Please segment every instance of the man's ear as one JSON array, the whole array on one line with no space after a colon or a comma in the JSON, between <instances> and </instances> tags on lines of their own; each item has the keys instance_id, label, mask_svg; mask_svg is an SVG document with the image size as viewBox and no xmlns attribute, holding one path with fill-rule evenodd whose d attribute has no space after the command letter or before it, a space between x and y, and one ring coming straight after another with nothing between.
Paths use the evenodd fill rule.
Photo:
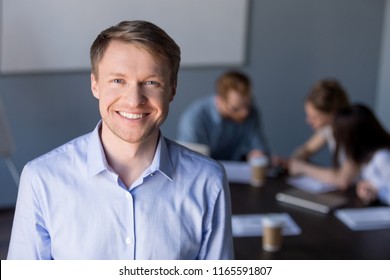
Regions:
<instances>
[{"instance_id":1,"label":"man's ear","mask_svg":"<svg viewBox=\"0 0 390 280\"><path fill-rule=\"evenodd\" d=\"M98 81L94 74L92 72L91 74L91 90L95 98L99 99L98 82Z\"/></svg>"},{"instance_id":2,"label":"man's ear","mask_svg":"<svg viewBox=\"0 0 390 280\"><path fill-rule=\"evenodd\" d=\"M171 93L169 100L169 102L172 102L176 94L177 84L176 82L175 82L171 89L172 90Z\"/></svg>"}]
</instances>

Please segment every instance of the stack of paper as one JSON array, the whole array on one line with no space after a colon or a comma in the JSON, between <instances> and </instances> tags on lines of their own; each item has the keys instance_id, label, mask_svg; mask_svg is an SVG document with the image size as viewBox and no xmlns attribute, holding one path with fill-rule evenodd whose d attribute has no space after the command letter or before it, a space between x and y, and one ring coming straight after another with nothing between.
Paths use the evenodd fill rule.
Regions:
<instances>
[{"instance_id":1,"label":"stack of paper","mask_svg":"<svg viewBox=\"0 0 390 280\"><path fill-rule=\"evenodd\" d=\"M239 215L233 215L232 222L233 236L236 237L262 236L262 219L265 214L243 214ZM300 228L291 217L287 212L278 214L280 218L283 222L282 234L286 236L289 235L298 235L302 232Z\"/></svg>"},{"instance_id":2,"label":"stack of paper","mask_svg":"<svg viewBox=\"0 0 390 280\"><path fill-rule=\"evenodd\" d=\"M249 165L247 162L227 161L220 161L226 170L228 181L234 183L241 183L246 184L250 183L251 175L251 170Z\"/></svg>"},{"instance_id":3,"label":"stack of paper","mask_svg":"<svg viewBox=\"0 0 390 280\"><path fill-rule=\"evenodd\" d=\"M320 193L333 191L338 190L336 186L324 183L311 177L303 176L300 176L296 177L291 177L287 179L287 183L297 188L307 192L314 193Z\"/></svg>"},{"instance_id":4,"label":"stack of paper","mask_svg":"<svg viewBox=\"0 0 390 280\"><path fill-rule=\"evenodd\" d=\"M369 207L367 208L341 209L335 212L335 216L339 219L352 230L370 230L390 228L390 207Z\"/></svg>"},{"instance_id":5,"label":"stack of paper","mask_svg":"<svg viewBox=\"0 0 390 280\"><path fill-rule=\"evenodd\" d=\"M251 178L251 168L249 163L247 162L241 161L220 161L220 162L224 167L226 171L228 180L229 182L233 183L250 184ZM270 177L275 178L280 176L286 171L279 167L275 167L273 168L269 168L267 171L267 177Z\"/></svg>"}]
</instances>

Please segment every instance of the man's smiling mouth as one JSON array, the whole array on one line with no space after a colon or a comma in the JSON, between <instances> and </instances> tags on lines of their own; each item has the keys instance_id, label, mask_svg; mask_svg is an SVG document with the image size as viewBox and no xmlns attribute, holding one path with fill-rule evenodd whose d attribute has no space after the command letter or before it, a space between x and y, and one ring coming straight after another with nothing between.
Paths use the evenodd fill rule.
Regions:
<instances>
[{"instance_id":1,"label":"man's smiling mouth","mask_svg":"<svg viewBox=\"0 0 390 280\"><path fill-rule=\"evenodd\" d=\"M123 117L127 119L133 119L133 120L137 119L141 119L148 115L149 114L144 113L140 114L135 114L124 112L119 111L118 113Z\"/></svg>"}]
</instances>

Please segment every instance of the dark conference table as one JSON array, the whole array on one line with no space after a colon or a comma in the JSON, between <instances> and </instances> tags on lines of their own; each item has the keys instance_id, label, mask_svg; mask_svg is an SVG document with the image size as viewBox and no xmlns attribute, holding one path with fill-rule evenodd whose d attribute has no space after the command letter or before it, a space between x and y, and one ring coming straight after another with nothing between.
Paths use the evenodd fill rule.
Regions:
<instances>
[{"instance_id":1,"label":"dark conference table","mask_svg":"<svg viewBox=\"0 0 390 280\"><path fill-rule=\"evenodd\" d=\"M289 205L275 200L275 194L280 191L289 188L284 178L268 178L265 185L258 188L245 184L230 183L232 214L277 213L287 212L302 230L301 235L285 236L282 249L277 252L267 252L262 250L261 237L234 237L235 258L239 260L269 259L314 260L370 260L381 259L390 260L390 229L363 231L352 231L331 213L323 214L295 206ZM338 192L343 196L348 197L349 201L345 208L365 207L357 197L353 189L345 192Z\"/></svg>"}]
</instances>

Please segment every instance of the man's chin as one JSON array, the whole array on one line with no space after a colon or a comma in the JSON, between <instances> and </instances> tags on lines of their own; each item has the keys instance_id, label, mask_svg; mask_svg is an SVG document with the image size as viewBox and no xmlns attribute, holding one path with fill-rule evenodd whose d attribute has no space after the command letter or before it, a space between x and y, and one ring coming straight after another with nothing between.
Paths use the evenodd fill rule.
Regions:
<instances>
[{"instance_id":1,"label":"man's chin","mask_svg":"<svg viewBox=\"0 0 390 280\"><path fill-rule=\"evenodd\" d=\"M233 119L234 122L235 120L235 122L240 124L244 122L246 119L247 118L242 118L240 119Z\"/></svg>"}]
</instances>

